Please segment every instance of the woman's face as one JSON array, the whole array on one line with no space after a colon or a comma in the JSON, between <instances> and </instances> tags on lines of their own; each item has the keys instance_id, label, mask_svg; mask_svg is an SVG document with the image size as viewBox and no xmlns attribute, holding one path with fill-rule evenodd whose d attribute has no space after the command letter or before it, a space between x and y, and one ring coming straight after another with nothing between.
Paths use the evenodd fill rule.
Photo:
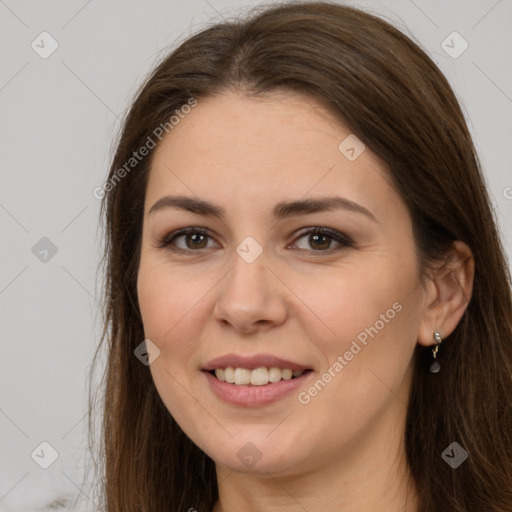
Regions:
<instances>
[{"instance_id":1,"label":"woman's face","mask_svg":"<svg viewBox=\"0 0 512 512\"><path fill-rule=\"evenodd\" d=\"M317 469L363 451L371 458L372 449L401 436L412 372L411 361L425 304L425 293L421 286L410 217L404 203L392 186L385 165L315 101L292 93L267 95L264 99L250 99L235 93L202 99L165 137L155 151L146 192L138 291L145 336L161 351L149 368L163 403L187 435L219 465L241 472L294 474ZM315 233L313 228L327 228L330 233Z\"/></svg>"}]
</instances>

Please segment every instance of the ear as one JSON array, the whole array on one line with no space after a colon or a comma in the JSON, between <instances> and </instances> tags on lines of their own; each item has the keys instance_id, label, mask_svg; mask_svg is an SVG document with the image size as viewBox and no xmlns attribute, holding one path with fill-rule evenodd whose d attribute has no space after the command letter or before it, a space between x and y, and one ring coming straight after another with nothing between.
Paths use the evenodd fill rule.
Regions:
<instances>
[{"instance_id":1,"label":"ear","mask_svg":"<svg viewBox=\"0 0 512 512\"><path fill-rule=\"evenodd\" d=\"M466 244L460 241L455 241L449 254L447 262L437 269L429 279L426 289L424 314L419 326L418 337L418 343L425 346L429 346L435 344L433 333L437 329L443 339L447 337L453 332L460 321L469 303L473 290L474 268L474 258L471 250Z\"/></svg>"}]
</instances>

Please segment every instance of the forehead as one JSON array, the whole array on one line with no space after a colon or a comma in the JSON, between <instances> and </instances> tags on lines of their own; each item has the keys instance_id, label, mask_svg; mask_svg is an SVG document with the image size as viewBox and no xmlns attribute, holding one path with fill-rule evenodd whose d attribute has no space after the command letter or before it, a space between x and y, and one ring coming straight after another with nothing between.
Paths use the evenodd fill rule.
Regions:
<instances>
[{"instance_id":1,"label":"forehead","mask_svg":"<svg viewBox=\"0 0 512 512\"><path fill-rule=\"evenodd\" d=\"M164 139L157 150L157 156L169 149L176 151L186 141L186 150L189 157L199 157L206 153L217 153L217 157L227 161L233 157L242 161L257 153L258 159L277 160L283 157L299 159L307 154L309 160L319 156L317 150L328 145L337 148L336 142L343 133L351 133L330 112L312 98L289 92L276 92L259 97L249 97L233 91L198 100L197 106L178 123Z\"/></svg>"},{"instance_id":2,"label":"forehead","mask_svg":"<svg viewBox=\"0 0 512 512\"><path fill-rule=\"evenodd\" d=\"M386 165L358 141L348 128L320 103L310 97L287 92L281 92L255 98L232 92L197 100L198 104L166 135L155 150L146 196L152 201L164 192L173 193L177 191L232 201L246 199L276 199L286 196L300 198L309 193L346 192L350 199L363 202L363 198L373 194L385 201L395 192L390 188ZM347 145L355 150L347 155L358 157L350 160L343 152Z\"/></svg>"}]
</instances>

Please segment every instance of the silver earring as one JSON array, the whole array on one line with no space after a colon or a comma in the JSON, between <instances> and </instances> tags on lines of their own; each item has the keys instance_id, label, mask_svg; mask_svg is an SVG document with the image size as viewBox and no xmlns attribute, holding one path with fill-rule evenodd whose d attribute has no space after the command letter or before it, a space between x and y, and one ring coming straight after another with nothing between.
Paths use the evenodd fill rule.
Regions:
<instances>
[{"instance_id":1,"label":"silver earring","mask_svg":"<svg viewBox=\"0 0 512 512\"><path fill-rule=\"evenodd\" d=\"M438 330L436 329L433 334L434 339L436 344L434 348L432 349L433 357L434 361L431 363L430 368L430 372L433 373L438 373L440 370L440 365L438 361L436 361L437 353L438 353L439 345L441 344L442 340L441 336Z\"/></svg>"}]
</instances>

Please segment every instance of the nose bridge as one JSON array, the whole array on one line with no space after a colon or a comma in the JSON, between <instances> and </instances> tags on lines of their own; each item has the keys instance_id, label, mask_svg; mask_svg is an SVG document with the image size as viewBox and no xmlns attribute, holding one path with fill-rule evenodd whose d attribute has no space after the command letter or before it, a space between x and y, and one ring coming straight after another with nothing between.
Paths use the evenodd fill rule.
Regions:
<instances>
[{"instance_id":1,"label":"nose bridge","mask_svg":"<svg viewBox=\"0 0 512 512\"><path fill-rule=\"evenodd\" d=\"M235 252L247 265L251 265L259 259L260 259L260 266L261 264L261 260L260 258L264 251L263 244L261 244L252 236L247 236L237 245ZM261 239L261 235L259 238Z\"/></svg>"},{"instance_id":2,"label":"nose bridge","mask_svg":"<svg viewBox=\"0 0 512 512\"><path fill-rule=\"evenodd\" d=\"M230 264L231 269L225 277L224 281L219 290L219 296L215 306L215 315L217 319L225 321L242 330L250 330L252 325L258 322L279 322L285 313L285 308L275 287L270 281L273 277L266 267L268 260L268 255L263 246L253 236L247 236L235 247Z\"/></svg>"},{"instance_id":3,"label":"nose bridge","mask_svg":"<svg viewBox=\"0 0 512 512\"><path fill-rule=\"evenodd\" d=\"M260 300L259 296L265 293L265 288L267 285L267 280L265 264L267 263L268 255L264 248L263 243L259 243L253 236L247 236L236 246L232 258L232 270L228 276L229 286L235 293L242 293L248 301L252 297L254 301Z\"/></svg>"}]
</instances>

